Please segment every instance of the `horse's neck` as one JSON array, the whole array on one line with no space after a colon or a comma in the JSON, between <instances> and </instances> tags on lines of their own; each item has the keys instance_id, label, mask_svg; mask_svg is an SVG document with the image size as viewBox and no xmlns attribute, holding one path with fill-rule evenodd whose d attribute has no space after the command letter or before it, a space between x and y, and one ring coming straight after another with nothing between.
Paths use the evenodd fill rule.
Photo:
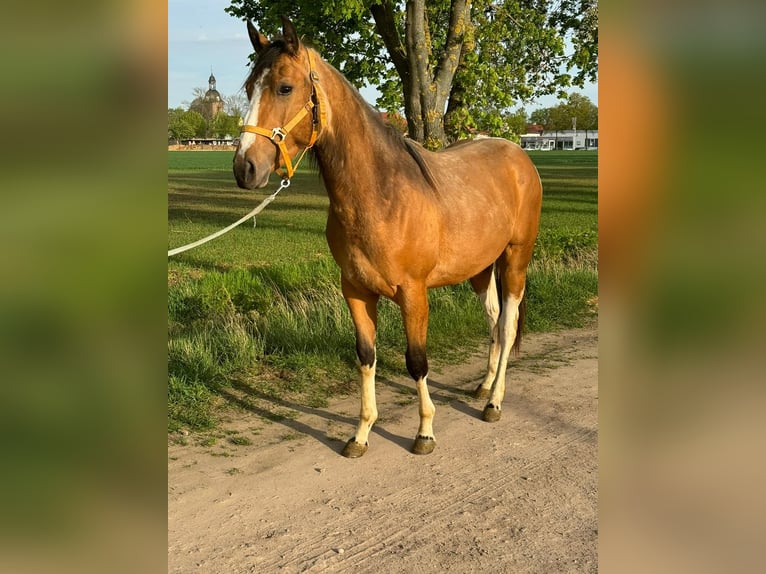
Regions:
<instances>
[{"instance_id":1,"label":"horse's neck","mask_svg":"<svg viewBox=\"0 0 766 574\"><path fill-rule=\"evenodd\" d=\"M329 124L316 143L316 155L319 166L333 209L350 214L366 210L391 192L386 185L386 178L391 175L392 161L390 154L380 152L381 141L387 136L381 130L386 129L370 119L368 105L358 98L351 87L339 73L324 62L321 79L329 109Z\"/></svg>"}]
</instances>

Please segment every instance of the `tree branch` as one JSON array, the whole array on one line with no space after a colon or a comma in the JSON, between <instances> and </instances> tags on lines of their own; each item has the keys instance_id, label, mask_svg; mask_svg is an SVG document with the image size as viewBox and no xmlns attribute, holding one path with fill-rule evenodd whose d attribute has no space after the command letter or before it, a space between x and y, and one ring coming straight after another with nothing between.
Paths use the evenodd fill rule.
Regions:
<instances>
[{"instance_id":1,"label":"tree branch","mask_svg":"<svg viewBox=\"0 0 766 574\"><path fill-rule=\"evenodd\" d=\"M466 29L469 24L469 20L471 0L452 0L450 10L450 19L447 38L444 49L435 73L434 79L439 95L439 99L446 98L460 60Z\"/></svg>"},{"instance_id":2,"label":"tree branch","mask_svg":"<svg viewBox=\"0 0 766 574\"><path fill-rule=\"evenodd\" d=\"M394 15L394 7L391 0L384 0L383 2L371 5L370 10L374 20L377 32L379 33L390 56L392 62L400 77L403 79L409 74L409 70L407 62L407 52L396 26Z\"/></svg>"}]
</instances>

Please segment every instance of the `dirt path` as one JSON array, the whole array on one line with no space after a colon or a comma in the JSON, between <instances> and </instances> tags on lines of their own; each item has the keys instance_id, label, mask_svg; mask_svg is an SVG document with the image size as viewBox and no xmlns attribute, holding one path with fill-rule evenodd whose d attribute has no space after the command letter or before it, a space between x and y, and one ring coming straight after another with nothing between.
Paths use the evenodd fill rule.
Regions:
<instances>
[{"instance_id":1,"label":"dirt path","mask_svg":"<svg viewBox=\"0 0 766 574\"><path fill-rule=\"evenodd\" d=\"M419 422L410 379L379 382L378 404L381 417L370 437L370 449L363 458L351 461L338 455L345 441L353 432L359 405L356 396L335 402L325 409L302 408L298 418L271 424L254 445L238 447L231 456L211 456L209 447L169 446L169 535L168 568L171 573L311 572L428 573L444 572L575 573L597 572L597 329L593 328L527 337L521 357L512 364L502 421L491 425L480 420L483 403L465 394L476 386L485 366L482 355L450 371L432 373L428 380L436 408L436 451L425 457L408 453Z\"/></svg>"}]
</instances>

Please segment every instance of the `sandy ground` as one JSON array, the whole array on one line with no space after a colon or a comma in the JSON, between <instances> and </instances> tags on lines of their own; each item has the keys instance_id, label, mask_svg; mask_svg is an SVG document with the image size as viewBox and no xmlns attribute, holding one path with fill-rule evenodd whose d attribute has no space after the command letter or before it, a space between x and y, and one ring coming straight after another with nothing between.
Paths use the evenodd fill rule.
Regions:
<instances>
[{"instance_id":1,"label":"sandy ground","mask_svg":"<svg viewBox=\"0 0 766 574\"><path fill-rule=\"evenodd\" d=\"M298 417L268 424L250 445L236 447L225 456L214 456L210 447L169 445L168 483L168 571L172 573L316 572L457 573L574 573L597 572L597 348L597 327L526 337L521 355L511 364L502 420L487 424L480 419L484 403L469 396L486 367L483 353L461 366L430 373L429 385L436 408L436 451L424 457L408 452L418 426L417 403L410 378L378 379L379 420L371 434L369 451L361 459L349 460L339 455L345 441L352 435L359 406L357 396L339 400L322 409L298 407ZM243 413L241 424L253 426L252 414Z\"/></svg>"}]
</instances>

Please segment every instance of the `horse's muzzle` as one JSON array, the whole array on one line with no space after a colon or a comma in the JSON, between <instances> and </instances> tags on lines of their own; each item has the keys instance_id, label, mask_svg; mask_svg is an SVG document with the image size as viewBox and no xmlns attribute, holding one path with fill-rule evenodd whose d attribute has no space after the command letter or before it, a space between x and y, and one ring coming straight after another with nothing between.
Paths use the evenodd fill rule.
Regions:
<instances>
[{"instance_id":1,"label":"horse's muzzle","mask_svg":"<svg viewBox=\"0 0 766 574\"><path fill-rule=\"evenodd\" d=\"M237 153L235 156L233 164L233 171L238 186L243 189L251 190L257 188L261 188L267 185L270 173L270 169L257 169L255 163L250 159Z\"/></svg>"}]
</instances>

